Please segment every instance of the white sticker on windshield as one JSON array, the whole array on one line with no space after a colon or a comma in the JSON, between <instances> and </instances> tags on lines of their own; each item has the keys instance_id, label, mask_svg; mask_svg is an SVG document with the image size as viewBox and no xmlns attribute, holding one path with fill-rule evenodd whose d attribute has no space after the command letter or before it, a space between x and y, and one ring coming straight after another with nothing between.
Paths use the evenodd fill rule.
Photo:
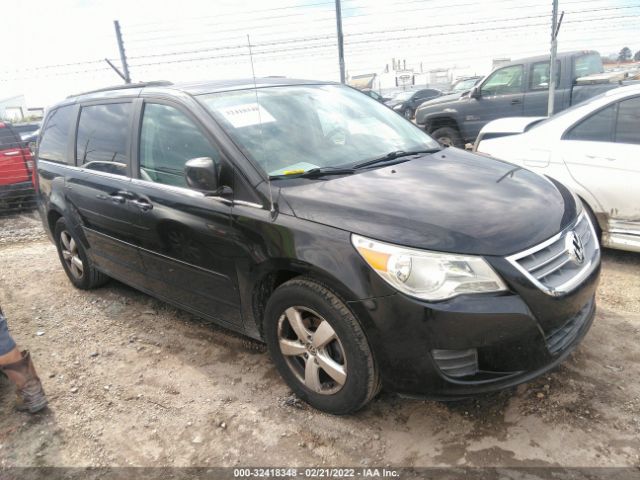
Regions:
<instances>
[{"instance_id":1,"label":"white sticker on windshield","mask_svg":"<svg viewBox=\"0 0 640 480\"><path fill-rule=\"evenodd\" d=\"M275 119L263 106L256 103L249 103L233 106L221 108L217 110L231 123L234 128L239 128L273 122L275 122Z\"/></svg>"}]
</instances>

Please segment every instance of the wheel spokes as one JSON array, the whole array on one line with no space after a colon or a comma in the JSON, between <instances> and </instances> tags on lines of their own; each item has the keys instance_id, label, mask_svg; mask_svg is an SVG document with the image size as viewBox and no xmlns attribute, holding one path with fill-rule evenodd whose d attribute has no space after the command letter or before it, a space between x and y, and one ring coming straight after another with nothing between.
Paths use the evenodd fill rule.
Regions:
<instances>
[{"instance_id":1,"label":"wheel spokes","mask_svg":"<svg viewBox=\"0 0 640 480\"><path fill-rule=\"evenodd\" d=\"M303 355L306 351L305 346L299 342L294 340L284 339L279 340L280 349L283 355L288 356L298 356Z\"/></svg>"},{"instance_id":2,"label":"wheel spokes","mask_svg":"<svg viewBox=\"0 0 640 480\"><path fill-rule=\"evenodd\" d=\"M346 378L346 372L344 366L339 364L332 359L326 354L319 354L315 357L318 363L320 368L326 372L334 381L340 385L344 385Z\"/></svg>"},{"instance_id":3,"label":"wheel spokes","mask_svg":"<svg viewBox=\"0 0 640 480\"><path fill-rule=\"evenodd\" d=\"M311 334L312 333L308 331L303 322L301 312L297 309L293 307L289 307L285 312L286 317L295 333L301 341L306 341Z\"/></svg>"},{"instance_id":4,"label":"wheel spokes","mask_svg":"<svg viewBox=\"0 0 640 480\"><path fill-rule=\"evenodd\" d=\"M325 319L320 324L316 330L312 335L311 342L313 346L317 349L319 349L329 344L331 341L337 339L336 334L333 328Z\"/></svg>"},{"instance_id":5,"label":"wheel spokes","mask_svg":"<svg viewBox=\"0 0 640 480\"><path fill-rule=\"evenodd\" d=\"M83 272L83 264L81 259L76 255L74 255L73 257L72 255L71 261L74 267L81 273Z\"/></svg>"},{"instance_id":6,"label":"wheel spokes","mask_svg":"<svg viewBox=\"0 0 640 480\"><path fill-rule=\"evenodd\" d=\"M320 381L320 370L319 366L314 359L309 358L306 362L305 369L305 375L304 382L307 387L316 392L321 392L322 388L322 385Z\"/></svg>"},{"instance_id":7,"label":"wheel spokes","mask_svg":"<svg viewBox=\"0 0 640 480\"><path fill-rule=\"evenodd\" d=\"M60 237L63 244L67 251L71 251L70 241L70 237L69 234L65 231L61 233Z\"/></svg>"}]
</instances>

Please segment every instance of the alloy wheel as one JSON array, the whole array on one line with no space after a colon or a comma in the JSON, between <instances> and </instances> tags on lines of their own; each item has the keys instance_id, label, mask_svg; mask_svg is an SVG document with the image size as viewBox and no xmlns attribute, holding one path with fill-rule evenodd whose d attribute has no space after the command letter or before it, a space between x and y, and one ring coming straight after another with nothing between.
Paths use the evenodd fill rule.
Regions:
<instances>
[{"instance_id":1,"label":"alloy wheel","mask_svg":"<svg viewBox=\"0 0 640 480\"><path fill-rule=\"evenodd\" d=\"M83 277L84 271L84 266L79 254L76 242L70 234L64 229L60 234L62 256L69 270L75 278L80 279Z\"/></svg>"},{"instance_id":2,"label":"alloy wheel","mask_svg":"<svg viewBox=\"0 0 640 480\"><path fill-rule=\"evenodd\" d=\"M299 380L309 389L316 393L328 395L335 394L344 386L347 376L347 368L345 352L341 342L333 327L322 316L307 307L295 306L286 309L279 319L278 324L278 336L279 348L289 367Z\"/></svg>"}]
</instances>

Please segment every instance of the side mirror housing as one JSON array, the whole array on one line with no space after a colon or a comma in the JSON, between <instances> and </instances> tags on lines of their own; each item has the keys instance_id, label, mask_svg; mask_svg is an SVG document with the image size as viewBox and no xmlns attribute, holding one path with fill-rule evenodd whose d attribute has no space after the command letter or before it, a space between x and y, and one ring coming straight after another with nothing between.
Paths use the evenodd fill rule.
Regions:
<instances>
[{"instance_id":1,"label":"side mirror housing","mask_svg":"<svg viewBox=\"0 0 640 480\"><path fill-rule=\"evenodd\" d=\"M481 92L480 87L476 85L470 90L469 94L470 98L475 98L477 99L481 97Z\"/></svg>"},{"instance_id":2,"label":"side mirror housing","mask_svg":"<svg viewBox=\"0 0 640 480\"><path fill-rule=\"evenodd\" d=\"M184 170L184 174L187 185L192 189L199 191L207 195L217 195L219 190L219 166L209 157L201 157L188 160L185 164Z\"/></svg>"}]
</instances>

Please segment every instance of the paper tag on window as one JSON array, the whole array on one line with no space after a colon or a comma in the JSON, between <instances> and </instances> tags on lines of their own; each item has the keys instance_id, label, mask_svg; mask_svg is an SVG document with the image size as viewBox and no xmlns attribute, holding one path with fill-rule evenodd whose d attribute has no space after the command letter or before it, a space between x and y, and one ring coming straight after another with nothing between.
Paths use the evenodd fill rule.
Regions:
<instances>
[{"instance_id":1,"label":"paper tag on window","mask_svg":"<svg viewBox=\"0 0 640 480\"><path fill-rule=\"evenodd\" d=\"M240 105L221 108L218 111L231 123L234 128L239 128L273 122L275 122L275 118L263 107L255 103L249 103Z\"/></svg>"}]
</instances>

